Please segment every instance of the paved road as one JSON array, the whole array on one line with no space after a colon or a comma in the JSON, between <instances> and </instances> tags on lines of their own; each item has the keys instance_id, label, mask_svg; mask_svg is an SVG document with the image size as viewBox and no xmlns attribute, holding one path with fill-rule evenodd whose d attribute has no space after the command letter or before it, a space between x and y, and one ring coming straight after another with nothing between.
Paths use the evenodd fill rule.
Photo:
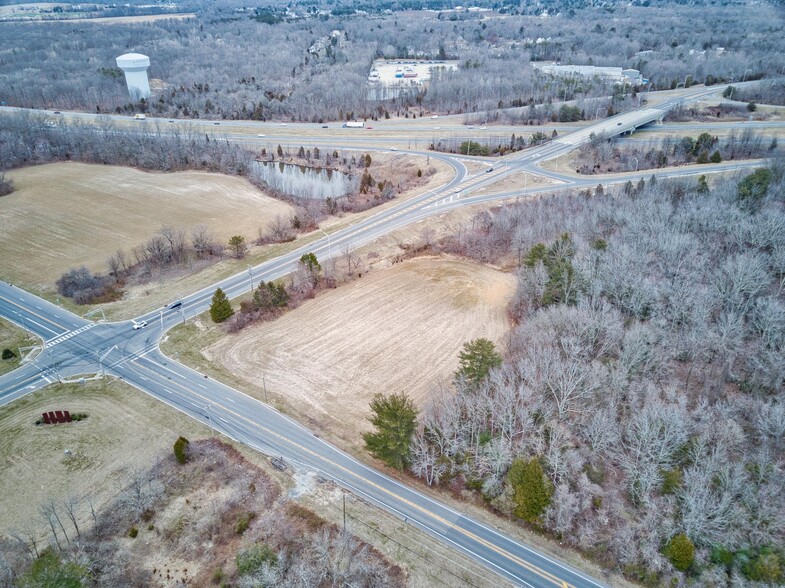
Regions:
<instances>
[{"instance_id":1,"label":"paved road","mask_svg":"<svg viewBox=\"0 0 785 588\"><path fill-rule=\"evenodd\" d=\"M440 155L456 169L454 178L439 188L379 212L358 223L280 257L240 273L181 299L182 304L174 309L158 309L136 319L149 323L144 329L133 330L133 321L102 323L88 321L6 283L0 282L0 315L37 335L44 344L40 354L21 368L0 378L0 406L55 381L84 374L101 372L119 378L234 439L273 456L282 456L292 464L318 471L354 493L386 509L484 563L489 569L520 586L601 587L602 582L521 544L408 487L356 461L269 406L167 358L159 351L158 342L169 328L208 309L214 289L219 286L232 298L246 292L261 279L268 281L290 274L303 252L315 252L320 259L337 255L344 248L355 248L412 222L461 206L570 187L626 182L639 176L620 175L614 178L577 178L540 170L538 163L565 153L591 138L591 134L617 135L661 118L668 108L684 100L723 89L696 90L657 106L607 119L537 148L510 156L491 172L468 175L460 157ZM481 195L475 193L510 175L523 171L546 175L563 182L560 187L551 186ZM703 166L697 171L689 169L656 172L659 177L685 175L741 166L727 163L722 166Z\"/></svg>"}]
</instances>

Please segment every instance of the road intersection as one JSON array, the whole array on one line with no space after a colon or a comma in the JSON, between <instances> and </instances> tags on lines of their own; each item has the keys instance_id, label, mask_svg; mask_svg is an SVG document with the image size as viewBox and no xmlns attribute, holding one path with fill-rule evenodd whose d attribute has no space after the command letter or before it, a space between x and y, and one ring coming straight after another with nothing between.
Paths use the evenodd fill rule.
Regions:
<instances>
[{"instance_id":1,"label":"road intersection","mask_svg":"<svg viewBox=\"0 0 785 588\"><path fill-rule=\"evenodd\" d=\"M722 91L723 87L701 88L663 102L653 108L645 108L606 119L535 148L513 154L491 172L469 175L461 157L428 152L453 166L455 176L440 187L387 208L319 240L249 269L194 293L181 298L182 306L155 310L134 319L147 322L145 329L133 329L134 321L91 322L12 285L0 281L0 315L42 339L42 352L16 370L0 378L0 406L54 382L90 374L104 374L124 381L235 440L271 456L281 456L291 464L317 472L360 497L387 510L476 559L517 586L572 588L597 587L605 584L572 567L524 545L363 464L325 441L268 405L170 359L160 351L159 342L170 328L208 309L215 289L220 286L231 299L248 291L249 281L273 281L291 273L304 253L313 252L322 260L347 248L354 249L406 225L460 206L596 185L599 178L584 179L544 170L538 164L570 151L596 136L615 136L662 119L666 112L681 102ZM509 175L523 172L544 176L560 184L487 194L477 193ZM659 178L734 169L760 164L755 162L657 172ZM602 179L603 184L637 181L644 173Z\"/></svg>"}]
</instances>

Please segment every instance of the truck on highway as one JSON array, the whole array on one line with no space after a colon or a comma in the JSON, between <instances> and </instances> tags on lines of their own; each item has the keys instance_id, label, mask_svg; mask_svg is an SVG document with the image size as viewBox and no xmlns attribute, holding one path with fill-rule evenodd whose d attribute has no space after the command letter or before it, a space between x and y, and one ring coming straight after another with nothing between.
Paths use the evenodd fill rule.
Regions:
<instances>
[{"instance_id":1,"label":"truck on highway","mask_svg":"<svg viewBox=\"0 0 785 588\"><path fill-rule=\"evenodd\" d=\"M363 128L364 126L364 121L348 121L343 124L344 129L345 128Z\"/></svg>"}]
</instances>

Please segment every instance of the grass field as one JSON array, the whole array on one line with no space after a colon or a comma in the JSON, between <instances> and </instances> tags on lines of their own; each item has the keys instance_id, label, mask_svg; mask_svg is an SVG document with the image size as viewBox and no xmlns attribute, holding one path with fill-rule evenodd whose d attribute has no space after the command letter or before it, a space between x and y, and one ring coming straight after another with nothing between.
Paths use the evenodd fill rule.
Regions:
<instances>
[{"instance_id":1,"label":"grass field","mask_svg":"<svg viewBox=\"0 0 785 588\"><path fill-rule=\"evenodd\" d=\"M0 494L3 498L3 507L0 511L0 531L7 533L27 525L37 529L44 525L38 513L39 506L50 499L61 501L73 495L83 498L92 497L96 510L108 503L136 470L148 468L160 452L170 450L179 435L192 439L210 436L210 429L127 385L112 379L76 384L50 386L0 409L0 463L3 474L0 478ZM43 413L52 410L68 410L72 413L83 412L90 416L82 421L57 425L34 425ZM89 520L89 512L82 511L80 515L83 521Z\"/></svg>"},{"instance_id":2,"label":"grass field","mask_svg":"<svg viewBox=\"0 0 785 588\"><path fill-rule=\"evenodd\" d=\"M131 168L70 163L57 163L19 169L8 173L17 189L0 203L0 223L4 234L0 246L0 255L4 260L1 272L3 279L39 290L53 290L56 279L71 267L85 265L93 271L105 271L106 259L119 248L127 250L143 243L164 225L172 225L189 233L195 225L204 224L211 228L219 240L226 241L231 235L242 234L249 240L255 238L259 227L263 227L278 214L288 215L292 210L289 205L266 196L242 178L201 172L149 173Z\"/></svg>"},{"instance_id":3,"label":"grass field","mask_svg":"<svg viewBox=\"0 0 785 588\"><path fill-rule=\"evenodd\" d=\"M21 362L19 354L19 347L31 345L35 344L39 341L17 326L1 318L0 319L0 352L8 347L15 355L15 357L7 360L0 359L0 375L7 373L18 367Z\"/></svg>"},{"instance_id":4,"label":"grass field","mask_svg":"<svg viewBox=\"0 0 785 588\"><path fill-rule=\"evenodd\" d=\"M423 404L433 386L450 379L458 364L458 354L465 341L484 336L500 343L507 329L506 305L513 288L513 277L493 269L458 260L441 258L417 258L368 275L359 280L327 293L274 321L248 328L239 334L225 337L202 351L207 358L248 383L261 395L264 388L302 418L351 444L357 444L360 431L367 430L368 405L375 392L406 392L419 405Z\"/></svg>"}]
</instances>

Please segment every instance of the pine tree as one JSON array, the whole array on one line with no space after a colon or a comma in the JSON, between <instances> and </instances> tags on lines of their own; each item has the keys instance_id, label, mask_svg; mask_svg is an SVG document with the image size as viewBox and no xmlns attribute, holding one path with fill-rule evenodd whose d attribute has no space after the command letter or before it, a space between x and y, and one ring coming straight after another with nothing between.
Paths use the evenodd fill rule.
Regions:
<instances>
[{"instance_id":1,"label":"pine tree","mask_svg":"<svg viewBox=\"0 0 785 588\"><path fill-rule=\"evenodd\" d=\"M212 303L210 309L210 314L213 321L217 323L223 322L229 318L234 314L231 304L228 298L221 288L218 288L215 292L212 298Z\"/></svg>"},{"instance_id":2,"label":"pine tree","mask_svg":"<svg viewBox=\"0 0 785 588\"><path fill-rule=\"evenodd\" d=\"M508 473L508 481L513 489L514 515L532 524L539 524L542 515L550 504L553 492L553 488L543 471L541 464L536 457L528 461L518 458L512 464Z\"/></svg>"},{"instance_id":3,"label":"pine tree","mask_svg":"<svg viewBox=\"0 0 785 588\"><path fill-rule=\"evenodd\" d=\"M411 399L405 393L386 395L377 392L370 405L373 415L369 419L376 429L374 433L364 433L364 437L366 449L389 466L402 470L409 465L410 442L416 427L416 419L418 411Z\"/></svg>"},{"instance_id":4,"label":"pine tree","mask_svg":"<svg viewBox=\"0 0 785 588\"><path fill-rule=\"evenodd\" d=\"M494 344L490 340L483 338L478 338L464 344L463 349L459 355L460 368L456 373L456 379L463 380L473 388L479 386L486 377L492 368L499 368L502 364L502 357L496 350Z\"/></svg>"}]
</instances>

